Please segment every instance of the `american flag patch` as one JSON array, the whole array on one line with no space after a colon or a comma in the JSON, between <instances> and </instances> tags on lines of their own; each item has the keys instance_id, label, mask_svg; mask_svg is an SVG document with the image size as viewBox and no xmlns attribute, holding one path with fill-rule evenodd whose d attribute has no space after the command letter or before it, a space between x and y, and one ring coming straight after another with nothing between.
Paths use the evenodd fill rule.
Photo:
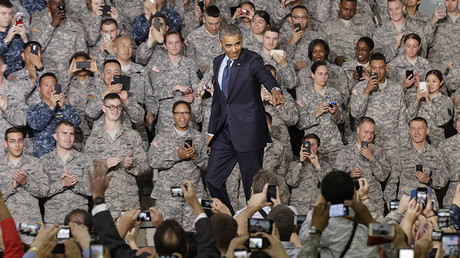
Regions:
<instances>
[{"instance_id":1,"label":"american flag patch","mask_svg":"<svg viewBox=\"0 0 460 258\"><path fill-rule=\"evenodd\" d=\"M152 141L151 145L157 148L159 148L161 146L158 142L154 140L155 141Z\"/></svg>"},{"instance_id":2,"label":"american flag patch","mask_svg":"<svg viewBox=\"0 0 460 258\"><path fill-rule=\"evenodd\" d=\"M356 89L353 89L352 93L356 96L357 96L361 93Z\"/></svg>"},{"instance_id":3,"label":"american flag patch","mask_svg":"<svg viewBox=\"0 0 460 258\"><path fill-rule=\"evenodd\" d=\"M184 43L187 47L191 44L190 43L187 38L184 42Z\"/></svg>"},{"instance_id":4,"label":"american flag patch","mask_svg":"<svg viewBox=\"0 0 460 258\"><path fill-rule=\"evenodd\" d=\"M304 107L305 104L304 103L302 100L298 99L296 102L300 107Z\"/></svg>"},{"instance_id":5,"label":"american flag patch","mask_svg":"<svg viewBox=\"0 0 460 258\"><path fill-rule=\"evenodd\" d=\"M152 68L152 71L154 71L158 73L160 72L160 71L159 67L158 67L154 65Z\"/></svg>"},{"instance_id":6,"label":"american flag patch","mask_svg":"<svg viewBox=\"0 0 460 258\"><path fill-rule=\"evenodd\" d=\"M33 32L39 32L40 31L40 27L34 27L30 30Z\"/></svg>"},{"instance_id":7,"label":"american flag patch","mask_svg":"<svg viewBox=\"0 0 460 258\"><path fill-rule=\"evenodd\" d=\"M95 96L95 94L89 94L88 93L87 98L94 98Z\"/></svg>"},{"instance_id":8,"label":"american flag patch","mask_svg":"<svg viewBox=\"0 0 460 258\"><path fill-rule=\"evenodd\" d=\"M455 96L452 96L452 101L455 106L457 104L457 100Z\"/></svg>"},{"instance_id":9,"label":"american flag patch","mask_svg":"<svg viewBox=\"0 0 460 258\"><path fill-rule=\"evenodd\" d=\"M7 79L10 80L17 80L18 78L14 75L9 75Z\"/></svg>"},{"instance_id":10,"label":"american flag patch","mask_svg":"<svg viewBox=\"0 0 460 258\"><path fill-rule=\"evenodd\" d=\"M449 68L452 69L455 67L455 64L451 61L448 65Z\"/></svg>"}]
</instances>

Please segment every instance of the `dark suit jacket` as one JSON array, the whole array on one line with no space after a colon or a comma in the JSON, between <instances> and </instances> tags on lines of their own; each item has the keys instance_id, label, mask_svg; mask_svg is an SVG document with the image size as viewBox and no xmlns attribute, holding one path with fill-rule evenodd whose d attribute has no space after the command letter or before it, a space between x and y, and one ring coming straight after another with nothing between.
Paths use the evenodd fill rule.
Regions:
<instances>
[{"instance_id":1,"label":"dark suit jacket","mask_svg":"<svg viewBox=\"0 0 460 258\"><path fill-rule=\"evenodd\" d=\"M213 63L215 83L211 115L208 129L208 133L215 135L225 124L228 120L228 126L233 145L238 152L246 152L264 148L267 142L271 141L266 121L264 109L260 94L260 85L264 84L265 88L270 92L275 87L280 87L275 79L265 67L262 57L258 54L247 49L243 49L238 59L234 61L231 68L228 99L226 99L221 89L218 81L219 69L226 54L223 54L215 58Z\"/></svg>"}]
</instances>

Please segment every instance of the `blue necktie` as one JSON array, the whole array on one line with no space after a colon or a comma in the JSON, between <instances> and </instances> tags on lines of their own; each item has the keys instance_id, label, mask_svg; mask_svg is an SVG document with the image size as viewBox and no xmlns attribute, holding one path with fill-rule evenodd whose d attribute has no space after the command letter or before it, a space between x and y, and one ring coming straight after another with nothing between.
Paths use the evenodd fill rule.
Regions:
<instances>
[{"instance_id":1,"label":"blue necktie","mask_svg":"<svg viewBox=\"0 0 460 258\"><path fill-rule=\"evenodd\" d=\"M232 60L228 58L226 67L224 69L222 79L222 90L224 94L224 96L228 99L229 84L230 78L230 73Z\"/></svg>"}]
</instances>

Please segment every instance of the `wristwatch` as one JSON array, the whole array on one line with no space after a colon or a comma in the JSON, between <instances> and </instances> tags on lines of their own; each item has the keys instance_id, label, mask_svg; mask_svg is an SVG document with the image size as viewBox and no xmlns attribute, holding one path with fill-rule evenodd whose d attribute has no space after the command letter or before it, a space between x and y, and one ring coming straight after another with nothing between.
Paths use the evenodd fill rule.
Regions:
<instances>
[{"instance_id":1,"label":"wristwatch","mask_svg":"<svg viewBox=\"0 0 460 258\"><path fill-rule=\"evenodd\" d=\"M427 186L431 186L433 181L431 177L430 177L427 183L426 184Z\"/></svg>"},{"instance_id":2,"label":"wristwatch","mask_svg":"<svg viewBox=\"0 0 460 258\"><path fill-rule=\"evenodd\" d=\"M93 199L93 203L96 205L102 204L105 203L105 199L101 197L97 197Z\"/></svg>"},{"instance_id":3,"label":"wristwatch","mask_svg":"<svg viewBox=\"0 0 460 258\"><path fill-rule=\"evenodd\" d=\"M310 227L309 233L310 235L315 234L321 235L322 234L322 230L317 229L315 226L311 226L311 229Z\"/></svg>"}]
</instances>

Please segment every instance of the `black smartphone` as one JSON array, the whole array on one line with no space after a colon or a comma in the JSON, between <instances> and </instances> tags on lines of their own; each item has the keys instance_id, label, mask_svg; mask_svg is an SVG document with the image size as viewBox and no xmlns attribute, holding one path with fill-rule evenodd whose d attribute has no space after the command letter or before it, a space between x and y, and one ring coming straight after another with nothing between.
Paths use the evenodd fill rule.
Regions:
<instances>
[{"instance_id":1,"label":"black smartphone","mask_svg":"<svg viewBox=\"0 0 460 258\"><path fill-rule=\"evenodd\" d=\"M183 197L183 193L181 187L179 186L175 186L170 188L171 190L171 196L174 197Z\"/></svg>"},{"instance_id":2,"label":"black smartphone","mask_svg":"<svg viewBox=\"0 0 460 258\"><path fill-rule=\"evenodd\" d=\"M90 69L91 65L92 64L88 61L77 61L76 64L76 68L79 69Z\"/></svg>"},{"instance_id":3,"label":"black smartphone","mask_svg":"<svg viewBox=\"0 0 460 258\"><path fill-rule=\"evenodd\" d=\"M111 10L111 6L109 5L106 5L102 6L102 9L103 15L107 15Z\"/></svg>"},{"instance_id":4,"label":"black smartphone","mask_svg":"<svg viewBox=\"0 0 460 258\"><path fill-rule=\"evenodd\" d=\"M330 206L329 215L331 218L334 217L340 217L345 216L349 214L349 207L344 205L345 204L335 204Z\"/></svg>"},{"instance_id":5,"label":"black smartphone","mask_svg":"<svg viewBox=\"0 0 460 258\"><path fill-rule=\"evenodd\" d=\"M250 249L264 249L268 248L269 244L269 240L264 237L250 237L248 241L249 243L248 245Z\"/></svg>"},{"instance_id":6,"label":"black smartphone","mask_svg":"<svg viewBox=\"0 0 460 258\"><path fill-rule=\"evenodd\" d=\"M151 221L150 213L148 211L146 212L140 212L137 220L140 221Z\"/></svg>"},{"instance_id":7,"label":"black smartphone","mask_svg":"<svg viewBox=\"0 0 460 258\"><path fill-rule=\"evenodd\" d=\"M453 254L453 257L459 257L458 242L458 234L456 233L443 233L442 236L442 244L443 256L445 257L449 257Z\"/></svg>"},{"instance_id":8,"label":"black smartphone","mask_svg":"<svg viewBox=\"0 0 460 258\"><path fill-rule=\"evenodd\" d=\"M112 85L119 84L123 83L122 82L121 79L121 75L115 75L114 74L113 79Z\"/></svg>"},{"instance_id":9,"label":"black smartphone","mask_svg":"<svg viewBox=\"0 0 460 258\"><path fill-rule=\"evenodd\" d=\"M359 78L363 77L363 66L356 66L356 70L358 74Z\"/></svg>"},{"instance_id":10,"label":"black smartphone","mask_svg":"<svg viewBox=\"0 0 460 258\"><path fill-rule=\"evenodd\" d=\"M272 202L271 199L271 198L276 199L276 185L269 185L267 191L267 202Z\"/></svg>"},{"instance_id":11,"label":"black smartphone","mask_svg":"<svg viewBox=\"0 0 460 258\"><path fill-rule=\"evenodd\" d=\"M266 232L264 233L270 234L272 233L273 227L273 220L271 219L262 219L252 218L248 218L248 227L249 233Z\"/></svg>"},{"instance_id":12,"label":"black smartphone","mask_svg":"<svg viewBox=\"0 0 460 258\"><path fill-rule=\"evenodd\" d=\"M416 201L421 204L422 204L423 208L423 210L426 206L427 202L428 189L425 187L418 187L416 191Z\"/></svg>"},{"instance_id":13,"label":"black smartphone","mask_svg":"<svg viewBox=\"0 0 460 258\"><path fill-rule=\"evenodd\" d=\"M299 23L295 23L294 26L294 31L296 32L300 30L301 30L301 24Z\"/></svg>"},{"instance_id":14,"label":"black smartphone","mask_svg":"<svg viewBox=\"0 0 460 258\"><path fill-rule=\"evenodd\" d=\"M123 85L122 90L129 91L130 89L130 84L131 78L130 76L122 75L121 78L121 82Z\"/></svg>"},{"instance_id":15,"label":"black smartphone","mask_svg":"<svg viewBox=\"0 0 460 258\"><path fill-rule=\"evenodd\" d=\"M34 237L38 235L40 229L40 225L36 224L30 224L22 222L19 222L18 225L18 234L32 236Z\"/></svg>"},{"instance_id":16,"label":"black smartphone","mask_svg":"<svg viewBox=\"0 0 460 258\"><path fill-rule=\"evenodd\" d=\"M57 94L61 94L62 92L62 88L60 84L55 84L54 87L55 92L56 96Z\"/></svg>"},{"instance_id":17,"label":"black smartphone","mask_svg":"<svg viewBox=\"0 0 460 258\"><path fill-rule=\"evenodd\" d=\"M378 79L378 73L371 73L371 78L374 78L374 76L377 81Z\"/></svg>"},{"instance_id":18,"label":"black smartphone","mask_svg":"<svg viewBox=\"0 0 460 258\"><path fill-rule=\"evenodd\" d=\"M441 228L445 228L449 227L450 211L449 209L439 209L438 214L438 226Z\"/></svg>"},{"instance_id":19,"label":"black smartphone","mask_svg":"<svg viewBox=\"0 0 460 258\"><path fill-rule=\"evenodd\" d=\"M204 13L204 0L199 0L198 3L198 5L202 13Z\"/></svg>"},{"instance_id":20,"label":"black smartphone","mask_svg":"<svg viewBox=\"0 0 460 258\"><path fill-rule=\"evenodd\" d=\"M306 220L307 219L307 215L295 215L294 218L294 232L299 233L302 225Z\"/></svg>"},{"instance_id":21,"label":"black smartphone","mask_svg":"<svg viewBox=\"0 0 460 258\"><path fill-rule=\"evenodd\" d=\"M69 239L71 236L71 232L69 227L63 227L58 231L57 235L57 239L62 239L60 240Z\"/></svg>"},{"instance_id":22,"label":"black smartphone","mask_svg":"<svg viewBox=\"0 0 460 258\"><path fill-rule=\"evenodd\" d=\"M30 51L32 54L37 55L39 54L39 46L36 44L31 44L30 47L31 47Z\"/></svg>"},{"instance_id":23,"label":"black smartphone","mask_svg":"<svg viewBox=\"0 0 460 258\"><path fill-rule=\"evenodd\" d=\"M189 148L192 147L193 143L193 140L189 139L185 140L184 148L185 146L185 148Z\"/></svg>"},{"instance_id":24,"label":"black smartphone","mask_svg":"<svg viewBox=\"0 0 460 258\"><path fill-rule=\"evenodd\" d=\"M413 78L414 75L413 70L407 70L405 71L406 75L406 78L409 78L411 75Z\"/></svg>"},{"instance_id":25,"label":"black smartphone","mask_svg":"<svg viewBox=\"0 0 460 258\"><path fill-rule=\"evenodd\" d=\"M57 8L58 11L65 11L65 5L66 4L62 3L58 5Z\"/></svg>"},{"instance_id":26,"label":"black smartphone","mask_svg":"<svg viewBox=\"0 0 460 258\"><path fill-rule=\"evenodd\" d=\"M307 153L311 153L311 143L309 141L305 141L303 145L303 148L305 148Z\"/></svg>"},{"instance_id":27,"label":"black smartphone","mask_svg":"<svg viewBox=\"0 0 460 258\"><path fill-rule=\"evenodd\" d=\"M416 171L418 171L423 172L423 165L416 165Z\"/></svg>"},{"instance_id":28,"label":"black smartphone","mask_svg":"<svg viewBox=\"0 0 460 258\"><path fill-rule=\"evenodd\" d=\"M432 232L432 241L441 241L442 239L442 231L440 230L435 230L435 228Z\"/></svg>"},{"instance_id":29,"label":"black smartphone","mask_svg":"<svg viewBox=\"0 0 460 258\"><path fill-rule=\"evenodd\" d=\"M90 258L103 258L104 254L104 245L103 245L99 243L92 243L90 246Z\"/></svg>"},{"instance_id":30,"label":"black smartphone","mask_svg":"<svg viewBox=\"0 0 460 258\"><path fill-rule=\"evenodd\" d=\"M212 209L211 203L212 204L213 204L213 200L207 199L201 199L201 206L206 209Z\"/></svg>"},{"instance_id":31,"label":"black smartphone","mask_svg":"<svg viewBox=\"0 0 460 258\"><path fill-rule=\"evenodd\" d=\"M359 182L358 179L353 179L353 182L356 190L359 190L360 188Z\"/></svg>"},{"instance_id":32,"label":"black smartphone","mask_svg":"<svg viewBox=\"0 0 460 258\"><path fill-rule=\"evenodd\" d=\"M368 142L366 141L361 141L361 147L368 147Z\"/></svg>"},{"instance_id":33,"label":"black smartphone","mask_svg":"<svg viewBox=\"0 0 460 258\"><path fill-rule=\"evenodd\" d=\"M155 18L154 21L154 28L158 31L160 31L161 27L161 20L159 18Z\"/></svg>"},{"instance_id":34,"label":"black smartphone","mask_svg":"<svg viewBox=\"0 0 460 258\"><path fill-rule=\"evenodd\" d=\"M399 203L400 201L396 199L395 200L391 200L390 203L390 210L392 211L398 209L399 205Z\"/></svg>"}]
</instances>

